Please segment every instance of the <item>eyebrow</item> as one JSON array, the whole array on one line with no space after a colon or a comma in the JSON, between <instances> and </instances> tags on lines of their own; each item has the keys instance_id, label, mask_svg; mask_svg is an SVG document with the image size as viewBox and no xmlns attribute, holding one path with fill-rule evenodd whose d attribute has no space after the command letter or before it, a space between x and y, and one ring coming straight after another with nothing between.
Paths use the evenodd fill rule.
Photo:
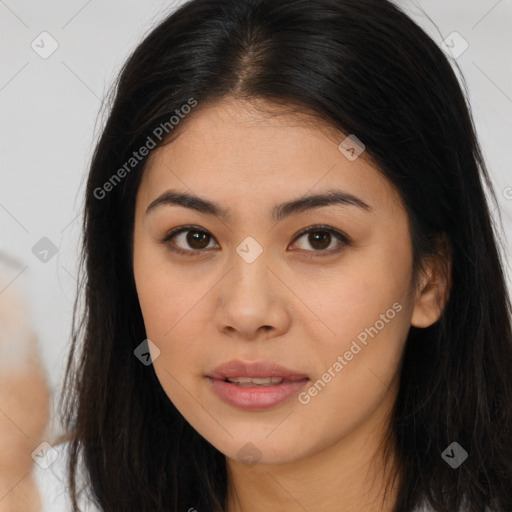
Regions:
<instances>
[{"instance_id":1,"label":"eyebrow","mask_svg":"<svg viewBox=\"0 0 512 512\"><path fill-rule=\"evenodd\" d=\"M277 222L291 215L324 206L335 205L353 206L369 212L373 209L361 199L354 195L340 190L335 190L331 189L323 193L313 195L305 196L276 205L271 209L271 219ZM166 206L180 206L227 220L231 218L229 210L218 204L192 194L179 192L174 190L168 190L150 203L146 210L146 214Z\"/></svg>"}]
</instances>

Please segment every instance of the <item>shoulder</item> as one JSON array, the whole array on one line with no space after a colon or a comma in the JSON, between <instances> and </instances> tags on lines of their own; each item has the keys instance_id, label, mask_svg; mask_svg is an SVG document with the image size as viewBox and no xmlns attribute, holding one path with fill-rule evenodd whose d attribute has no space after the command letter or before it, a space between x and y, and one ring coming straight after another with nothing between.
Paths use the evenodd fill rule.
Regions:
<instances>
[{"instance_id":1,"label":"shoulder","mask_svg":"<svg viewBox=\"0 0 512 512\"><path fill-rule=\"evenodd\" d=\"M65 442L54 446L44 443L34 454L35 461L33 475L35 483L38 489L41 502L41 507L40 512L72 512L71 500L69 496L69 487L67 469L67 464L69 443ZM85 488L82 488L79 495L79 505L82 512L101 512L86 495ZM80 472L79 481L82 482L84 474Z\"/></svg>"}]
</instances>

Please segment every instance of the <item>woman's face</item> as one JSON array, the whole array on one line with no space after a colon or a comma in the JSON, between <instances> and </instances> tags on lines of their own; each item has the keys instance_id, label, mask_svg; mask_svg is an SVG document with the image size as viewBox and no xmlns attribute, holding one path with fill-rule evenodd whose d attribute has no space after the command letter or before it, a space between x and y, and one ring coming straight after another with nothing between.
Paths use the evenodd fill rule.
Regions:
<instances>
[{"instance_id":1,"label":"woman's face","mask_svg":"<svg viewBox=\"0 0 512 512\"><path fill-rule=\"evenodd\" d=\"M412 254L407 215L394 188L362 154L337 148L346 137L300 114L269 116L247 108L247 104L228 100L196 109L180 127L181 135L173 142L152 152L137 195L134 240L134 277L156 373L165 393L195 430L234 461L276 464L297 461L352 439L378 439L396 396L400 359L411 323L425 323L427 314L417 292L412 289ZM332 192L333 201L311 199ZM245 377L245 383L226 382L225 378ZM184 229L162 243L168 233L178 228ZM234 360L233 366L219 367Z\"/></svg>"}]
</instances>

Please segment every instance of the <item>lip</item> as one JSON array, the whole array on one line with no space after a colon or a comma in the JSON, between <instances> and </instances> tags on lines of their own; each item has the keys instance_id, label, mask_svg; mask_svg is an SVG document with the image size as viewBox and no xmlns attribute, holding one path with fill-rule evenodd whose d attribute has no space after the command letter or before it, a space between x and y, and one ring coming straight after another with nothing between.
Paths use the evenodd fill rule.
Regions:
<instances>
[{"instance_id":1,"label":"lip","mask_svg":"<svg viewBox=\"0 0 512 512\"><path fill-rule=\"evenodd\" d=\"M247 410L259 410L271 408L286 401L299 392L309 380L308 375L287 368L273 361L244 362L239 360L232 360L219 366L206 376L217 396L230 405L239 408ZM247 377L261 378L278 377L284 379L281 383L268 386L261 386L241 387L225 381L226 378Z\"/></svg>"},{"instance_id":2,"label":"lip","mask_svg":"<svg viewBox=\"0 0 512 512\"><path fill-rule=\"evenodd\" d=\"M275 377L279 377L289 381L296 381L308 378L306 374L291 370L275 362L267 360L263 361L246 362L239 360L231 360L231 361L221 364L206 376L216 379L221 379L232 378L241 376L246 377L264 378Z\"/></svg>"}]
</instances>

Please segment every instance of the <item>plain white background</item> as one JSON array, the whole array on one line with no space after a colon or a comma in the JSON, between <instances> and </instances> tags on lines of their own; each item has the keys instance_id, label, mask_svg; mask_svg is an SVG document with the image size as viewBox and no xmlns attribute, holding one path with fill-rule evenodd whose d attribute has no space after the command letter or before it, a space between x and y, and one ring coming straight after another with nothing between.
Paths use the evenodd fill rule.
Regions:
<instances>
[{"instance_id":1,"label":"plain white background","mask_svg":"<svg viewBox=\"0 0 512 512\"><path fill-rule=\"evenodd\" d=\"M52 388L57 389L63 376L64 363L70 340L71 316L76 283L78 246L80 234L84 183L94 144L103 123L98 114L103 98L124 60L150 29L179 3L159 0L137 1L133 0L102 2L95 0L50 1L0 0L0 48L2 64L0 68L1 153L0 196L0 251L3 259L12 258L7 281L0 283L0 302L4 288L15 282L23 287L29 305L32 325L38 336L42 356ZM449 35L456 52L468 47L456 60L467 82L477 130L495 186L500 211L503 221L502 232L508 246L504 255L509 266L511 261L512 205L512 175L510 171L510 148L512 137L512 73L510 62L512 43L512 0L395 0L398 4L439 43ZM39 261L32 249L45 236L55 245L57 253L46 262ZM43 59L30 45L39 45L39 52L50 50L53 38L59 46L52 55ZM44 31L52 36L39 36Z\"/></svg>"}]
</instances>

